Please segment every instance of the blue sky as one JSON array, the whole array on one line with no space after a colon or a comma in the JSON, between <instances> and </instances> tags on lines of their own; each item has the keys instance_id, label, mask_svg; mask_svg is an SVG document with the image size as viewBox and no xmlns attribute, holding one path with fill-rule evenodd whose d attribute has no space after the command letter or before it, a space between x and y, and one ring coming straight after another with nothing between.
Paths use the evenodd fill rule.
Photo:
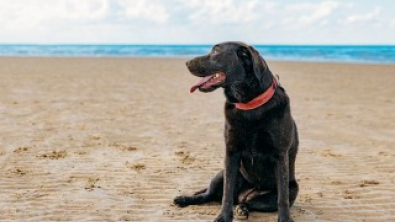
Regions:
<instances>
[{"instance_id":1,"label":"blue sky","mask_svg":"<svg viewBox=\"0 0 395 222\"><path fill-rule=\"evenodd\" d=\"M100 43L115 44L210 44L230 40L240 40L253 44L395 44L395 0L357 0L353 1L335 0L303 0L278 0L274 1L252 0L0 0L0 43L39 43L56 44L61 43L68 44L81 43L96 44Z\"/></svg>"}]
</instances>

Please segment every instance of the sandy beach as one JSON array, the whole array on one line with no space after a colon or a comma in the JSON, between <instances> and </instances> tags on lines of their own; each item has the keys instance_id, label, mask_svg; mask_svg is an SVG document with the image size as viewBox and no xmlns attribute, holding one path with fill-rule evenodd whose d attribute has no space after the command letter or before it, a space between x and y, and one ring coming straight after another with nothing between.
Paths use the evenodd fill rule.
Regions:
<instances>
[{"instance_id":1,"label":"sandy beach","mask_svg":"<svg viewBox=\"0 0 395 222\"><path fill-rule=\"evenodd\" d=\"M189 87L198 80L189 74L184 64L186 59L78 58L11 58L1 57L0 65L0 221L161 221L213 221L221 206L215 203L178 209L171 200L178 194L190 194L199 189L206 187L211 177L222 168L224 152L223 133L224 120L223 109L224 98L221 90L208 94L199 93L189 94ZM296 174L300 184L300 194L290 212L296 221L313 222L317 221L368 222L395 221L395 65L380 65L284 62L268 61L273 73L280 75L280 82L286 89L291 99L292 112L300 131L300 149L296 165ZM248 221L277 222L277 214L252 212Z\"/></svg>"}]
</instances>

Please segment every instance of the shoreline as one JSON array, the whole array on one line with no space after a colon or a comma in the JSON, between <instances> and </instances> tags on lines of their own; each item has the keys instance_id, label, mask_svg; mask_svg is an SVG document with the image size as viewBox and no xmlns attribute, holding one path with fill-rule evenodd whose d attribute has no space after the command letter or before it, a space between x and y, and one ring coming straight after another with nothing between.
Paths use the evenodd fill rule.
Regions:
<instances>
[{"instance_id":1,"label":"shoreline","mask_svg":"<svg viewBox=\"0 0 395 222\"><path fill-rule=\"evenodd\" d=\"M155 57L191 57L206 54L211 50L211 45L3 45L0 49L0 55L31 56L46 56L50 57L75 56L98 57L96 56L111 57ZM260 52L263 57L269 60L325 62L368 63L371 64L395 64L395 45L323 45L253 45L256 50Z\"/></svg>"},{"instance_id":2,"label":"shoreline","mask_svg":"<svg viewBox=\"0 0 395 222\"><path fill-rule=\"evenodd\" d=\"M8 56L4 56L0 55L0 59L126 59L147 60L151 59L158 60L188 60L193 58L197 56L136 56ZM326 61L316 60L318 61L310 60L290 60L264 59L268 62L279 63L292 63L321 64L349 65L384 66L395 66L395 62L381 62L349 61Z\"/></svg>"}]
</instances>

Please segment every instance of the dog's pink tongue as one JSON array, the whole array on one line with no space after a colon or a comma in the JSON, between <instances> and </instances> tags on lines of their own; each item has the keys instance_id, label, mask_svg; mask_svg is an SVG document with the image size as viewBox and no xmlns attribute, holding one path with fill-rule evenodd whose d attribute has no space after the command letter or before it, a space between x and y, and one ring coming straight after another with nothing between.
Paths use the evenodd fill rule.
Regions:
<instances>
[{"instance_id":1,"label":"dog's pink tongue","mask_svg":"<svg viewBox=\"0 0 395 222\"><path fill-rule=\"evenodd\" d=\"M198 88L208 81L212 76L207 76L202 78L201 79L201 80L197 82L197 83L190 88L190 93L192 93Z\"/></svg>"}]
</instances>

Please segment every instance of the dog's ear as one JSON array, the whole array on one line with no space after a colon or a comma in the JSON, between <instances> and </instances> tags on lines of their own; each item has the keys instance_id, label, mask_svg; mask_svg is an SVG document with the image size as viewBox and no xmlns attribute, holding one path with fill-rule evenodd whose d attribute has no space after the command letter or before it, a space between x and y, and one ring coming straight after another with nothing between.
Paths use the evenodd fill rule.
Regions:
<instances>
[{"instance_id":1,"label":"dog's ear","mask_svg":"<svg viewBox=\"0 0 395 222\"><path fill-rule=\"evenodd\" d=\"M249 51L250 51L253 69L253 71L258 80L262 83L266 85L265 83L267 83L271 84L272 79L271 78L272 75L266 62L260 55L258 51L251 46L248 46Z\"/></svg>"}]
</instances>

